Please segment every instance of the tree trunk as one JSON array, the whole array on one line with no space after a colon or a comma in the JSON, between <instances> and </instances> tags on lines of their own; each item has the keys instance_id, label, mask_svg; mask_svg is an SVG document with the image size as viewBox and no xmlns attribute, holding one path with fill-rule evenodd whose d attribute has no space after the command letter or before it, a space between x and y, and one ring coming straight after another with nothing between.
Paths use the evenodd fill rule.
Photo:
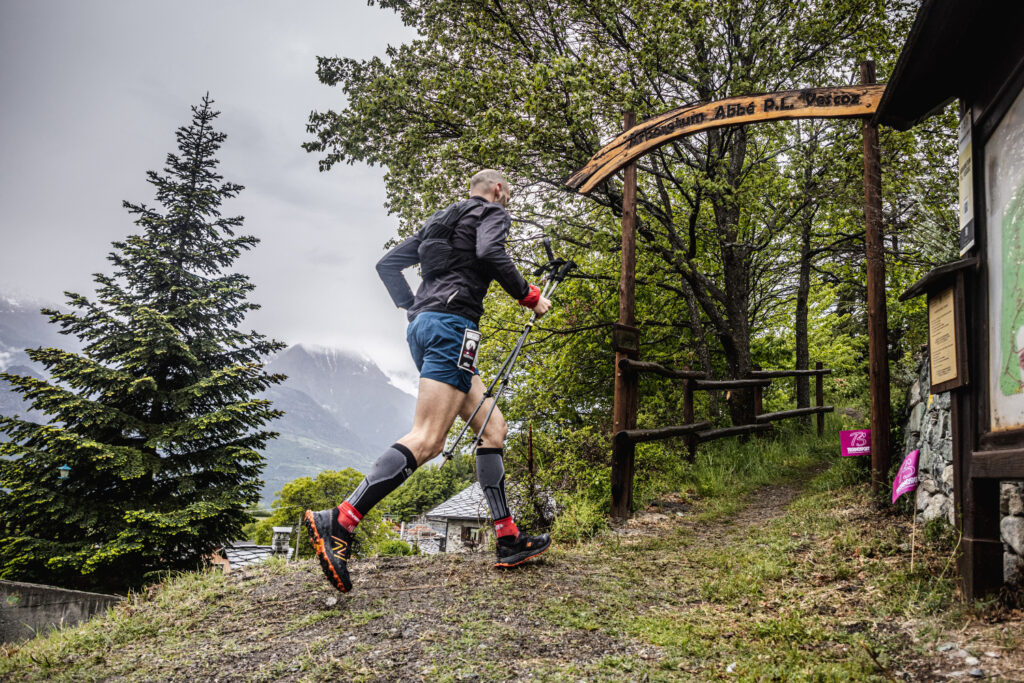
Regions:
<instances>
[{"instance_id":1,"label":"tree trunk","mask_svg":"<svg viewBox=\"0 0 1024 683\"><path fill-rule=\"evenodd\" d=\"M688 281L682 277L681 287L686 297L690 325L693 334L702 371L711 379L713 376L713 367L710 352L705 335L698 302ZM718 392L709 392L710 404L709 410L712 418L717 418L719 411Z\"/></svg>"},{"instance_id":2,"label":"tree trunk","mask_svg":"<svg viewBox=\"0 0 1024 683\"><path fill-rule=\"evenodd\" d=\"M810 226L809 222L802 225L801 246L801 253L794 325L795 329L795 370L808 370L810 361L809 354L808 323L811 261L810 254ZM797 408L805 408L810 406L810 390L809 377L801 376L796 379ZM801 420L809 424L809 417Z\"/></svg>"},{"instance_id":3,"label":"tree trunk","mask_svg":"<svg viewBox=\"0 0 1024 683\"><path fill-rule=\"evenodd\" d=\"M726 143L728 150L726 176L728 192L713 194L713 206L720 239L726 298L725 306L728 329L721 339L732 379L747 378L752 369L750 349L750 266L753 247L739 239L740 212L734 193L740 182L739 178L745 160L746 144L745 127L738 127L732 131L733 135ZM745 425L754 423L754 396L751 390L734 390L729 395L729 407L733 425Z\"/></svg>"},{"instance_id":4,"label":"tree trunk","mask_svg":"<svg viewBox=\"0 0 1024 683\"><path fill-rule=\"evenodd\" d=\"M809 203L801 213L801 223L799 272L794 324L795 334L795 370L806 370L810 368L808 328L811 258L811 236L814 217L814 207ZM810 406L810 378L806 376L799 376L795 379L797 408L805 408ZM809 164L804 170L804 190L808 192L813 181L813 169ZM810 426L810 416L804 416L799 419L806 426Z\"/></svg>"}]
</instances>

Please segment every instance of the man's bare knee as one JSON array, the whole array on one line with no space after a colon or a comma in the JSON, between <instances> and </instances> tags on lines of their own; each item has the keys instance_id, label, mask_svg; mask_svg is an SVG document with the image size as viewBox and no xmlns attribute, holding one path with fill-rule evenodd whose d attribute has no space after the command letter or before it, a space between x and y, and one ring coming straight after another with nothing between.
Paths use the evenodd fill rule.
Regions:
<instances>
[{"instance_id":1,"label":"man's bare knee","mask_svg":"<svg viewBox=\"0 0 1024 683\"><path fill-rule=\"evenodd\" d=\"M481 438L482 443L485 447L498 448L503 447L508 430L508 425L501 414L495 414L488 423Z\"/></svg>"},{"instance_id":2,"label":"man's bare knee","mask_svg":"<svg viewBox=\"0 0 1024 683\"><path fill-rule=\"evenodd\" d=\"M428 437L413 432L399 439L399 443L409 448L417 462L417 465L422 465L432 459L443 450L445 443L443 438L439 439L435 437Z\"/></svg>"},{"instance_id":3,"label":"man's bare knee","mask_svg":"<svg viewBox=\"0 0 1024 683\"><path fill-rule=\"evenodd\" d=\"M507 422L502 418L497 421L497 423L494 428L495 433L493 437L504 443L509 430Z\"/></svg>"}]
</instances>

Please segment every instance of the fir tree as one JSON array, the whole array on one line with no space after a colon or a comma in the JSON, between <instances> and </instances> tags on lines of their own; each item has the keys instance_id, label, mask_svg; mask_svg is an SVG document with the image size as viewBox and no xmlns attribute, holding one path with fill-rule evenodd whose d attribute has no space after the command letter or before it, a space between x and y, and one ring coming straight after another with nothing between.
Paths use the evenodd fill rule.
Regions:
<instances>
[{"instance_id":1,"label":"fir tree","mask_svg":"<svg viewBox=\"0 0 1024 683\"><path fill-rule=\"evenodd\" d=\"M259 307L246 299L253 286L247 276L229 270L240 254L259 243L255 236L235 234L244 218L221 216L220 204L244 189L218 175L216 153L226 136L211 127L217 115L208 96L193 111L191 124L177 130L178 153L169 153L163 173L148 172L158 206L123 203L142 232L112 245L113 275L95 274L95 299L66 292L70 312L42 310L62 331L83 341L80 355L52 347L27 350L32 359L46 367L50 380L4 374L4 378L51 422L43 425L0 415L0 430L10 438L0 449L0 486L10 491L0 497L0 577L84 587L122 588L143 583L148 572L198 567L217 546L241 536L246 507L258 500L263 459L259 452L275 434L264 426L281 413L256 395L284 377L264 372L261 357L285 346L258 333L239 330L246 313ZM71 468L62 480L60 468Z\"/></svg>"}]
</instances>

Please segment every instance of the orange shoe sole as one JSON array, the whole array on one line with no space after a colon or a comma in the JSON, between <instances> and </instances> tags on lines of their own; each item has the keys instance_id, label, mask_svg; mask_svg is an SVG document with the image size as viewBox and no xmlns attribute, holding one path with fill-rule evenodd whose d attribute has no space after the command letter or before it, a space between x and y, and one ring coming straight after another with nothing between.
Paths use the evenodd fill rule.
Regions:
<instances>
[{"instance_id":1,"label":"orange shoe sole","mask_svg":"<svg viewBox=\"0 0 1024 683\"><path fill-rule=\"evenodd\" d=\"M325 545L316 528L313 518L313 511L307 510L304 514L303 524L313 541L312 545L325 575L335 588L341 592L348 592L348 590L330 562L327 556Z\"/></svg>"},{"instance_id":2,"label":"orange shoe sole","mask_svg":"<svg viewBox=\"0 0 1024 683\"><path fill-rule=\"evenodd\" d=\"M497 562L492 566L499 568L510 568L519 566L526 562L536 558L545 553L551 546L550 544L539 552L514 563L505 563Z\"/></svg>"}]
</instances>

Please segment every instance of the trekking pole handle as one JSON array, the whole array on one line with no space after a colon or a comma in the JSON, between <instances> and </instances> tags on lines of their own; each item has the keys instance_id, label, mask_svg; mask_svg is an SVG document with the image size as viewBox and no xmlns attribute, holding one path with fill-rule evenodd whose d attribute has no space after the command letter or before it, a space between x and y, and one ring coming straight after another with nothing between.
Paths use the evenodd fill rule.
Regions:
<instances>
[{"instance_id":1,"label":"trekking pole handle","mask_svg":"<svg viewBox=\"0 0 1024 683\"><path fill-rule=\"evenodd\" d=\"M555 261L555 257L552 250L551 241L549 237L544 237L542 241L549 262Z\"/></svg>"},{"instance_id":2,"label":"trekking pole handle","mask_svg":"<svg viewBox=\"0 0 1024 683\"><path fill-rule=\"evenodd\" d=\"M573 269L577 268L577 264L570 260L564 263L554 275L553 279L558 282L564 280Z\"/></svg>"}]
</instances>

